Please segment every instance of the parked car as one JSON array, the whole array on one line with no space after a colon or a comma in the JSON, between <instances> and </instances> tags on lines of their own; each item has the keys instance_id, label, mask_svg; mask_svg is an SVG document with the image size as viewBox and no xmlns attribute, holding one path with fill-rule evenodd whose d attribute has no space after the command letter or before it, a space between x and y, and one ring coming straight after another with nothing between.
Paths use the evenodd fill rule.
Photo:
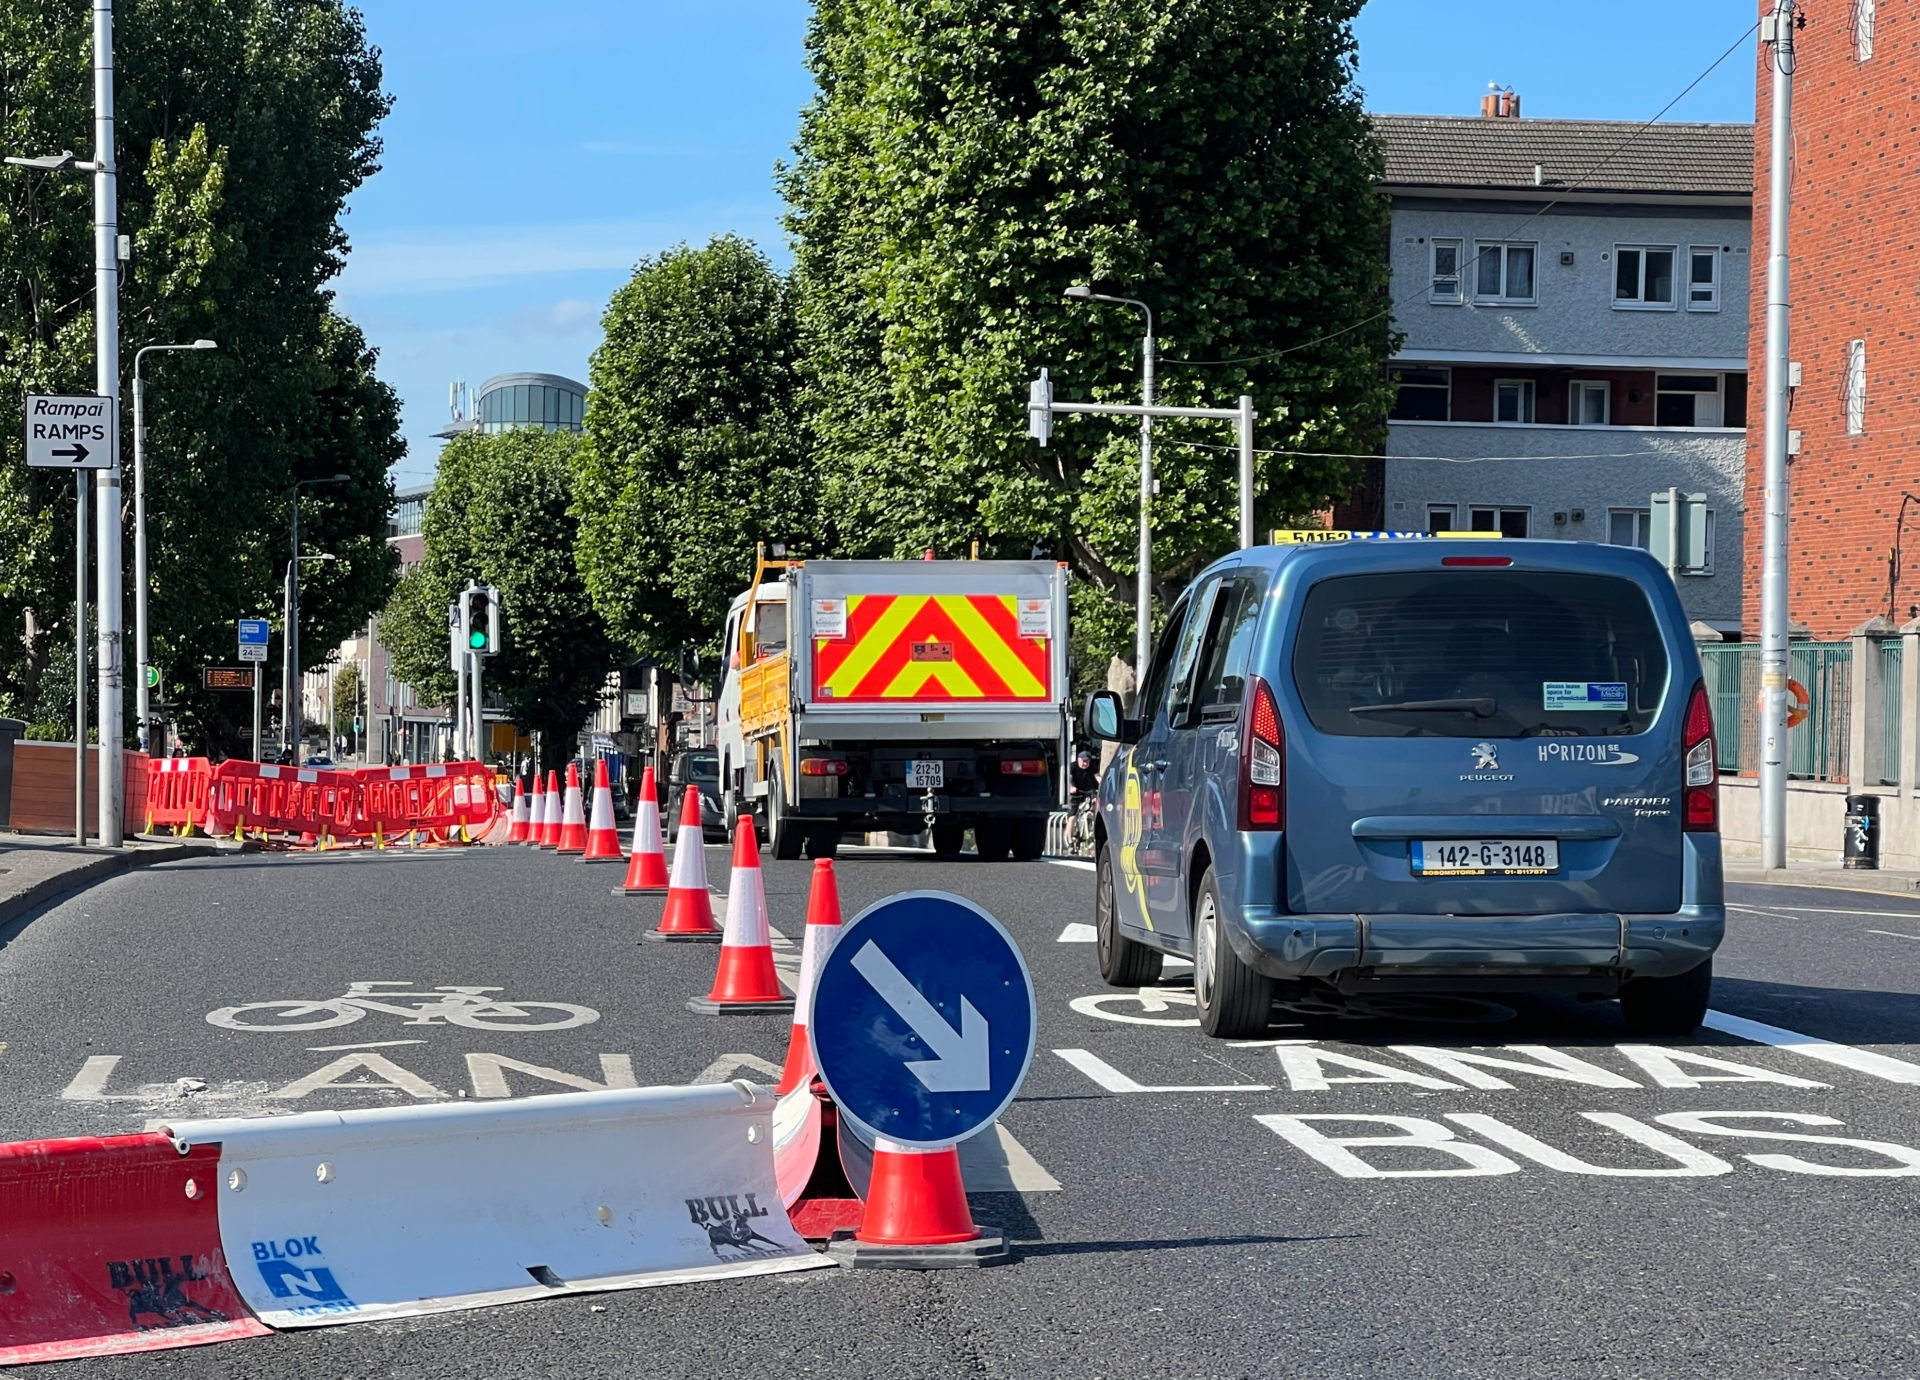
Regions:
<instances>
[{"instance_id":1,"label":"parked car","mask_svg":"<svg viewBox=\"0 0 1920 1380\"><path fill-rule=\"evenodd\" d=\"M679 752L671 760L669 772L670 797L676 806L686 785L691 784L697 787L700 794L703 837L709 841L726 841L728 834L720 788L718 753L712 749L692 749ZM677 824L678 816L663 805L669 827Z\"/></svg>"},{"instance_id":2,"label":"parked car","mask_svg":"<svg viewBox=\"0 0 1920 1380\"><path fill-rule=\"evenodd\" d=\"M1130 988L1156 981L1165 953L1192 957L1199 1022L1213 1036L1251 1036L1265 1029L1274 998L1311 992L1560 992L1618 1000L1635 1034L1683 1035L1703 1020L1724 920L1714 727L1697 655L1671 578L1648 554L1632 548L1546 541L1407 540L1253 548L1204 570L1172 609L1131 720L1110 691L1091 696L1084 716L1090 734L1123 744L1102 780L1096 835L1096 923L1101 976Z\"/></svg>"}]
</instances>

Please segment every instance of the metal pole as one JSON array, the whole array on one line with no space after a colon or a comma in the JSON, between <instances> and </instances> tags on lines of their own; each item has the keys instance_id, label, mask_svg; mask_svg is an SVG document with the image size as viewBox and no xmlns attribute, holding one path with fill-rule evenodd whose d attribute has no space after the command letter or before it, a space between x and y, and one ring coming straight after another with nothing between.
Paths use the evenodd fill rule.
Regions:
<instances>
[{"instance_id":1,"label":"metal pole","mask_svg":"<svg viewBox=\"0 0 1920 1380\"><path fill-rule=\"evenodd\" d=\"M465 760L466 737L468 729L468 701L470 686L470 668L468 664L471 653L463 650L460 657L457 678L457 704L452 736L452 749L455 760Z\"/></svg>"},{"instance_id":2,"label":"metal pole","mask_svg":"<svg viewBox=\"0 0 1920 1380\"><path fill-rule=\"evenodd\" d=\"M148 681L149 635L148 614L148 558L145 521L144 444L144 388L140 373L141 358L137 352L132 383L133 404L134 510L134 570L136 637L136 734L141 751L151 752L150 735L151 696Z\"/></svg>"},{"instance_id":3,"label":"metal pole","mask_svg":"<svg viewBox=\"0 0 1920 1380\"><path fill-rule=\"evenodd\" d=\"M1152 458L1152 416L1143 412L1141 419L1141 448L1138 583L1136 606L1136 682L1143 685L1151 646L1152 595L1151 506L1154 484ZM1147 318L1147 330L1143 343L1143 407L1152 408L1154 400L1156 352L1150 308L1143 307Z\"/></svg>"},{"instance_id":4,"label":"metal pole","mask_svg":"<svg viewBox=\"0 0 1920 1380\"><path fill-rule=\"evenodd\" d=\"M1778 870L1786 865L1786 816L1788 763L1787 692L1789 652L1787 435L1789 407L1789 231L1795 0L1776 0L1773 12L1769 251L1767 283L1763 566L1761 586L1761 755L1760 772L1762 865Z\"/></svg>"},{"instance_id":5,"label":"metal pole","mask_svg":"<svg viewBox=\"0 0 1920 1380\"><path fill-rule=\"evenodd\" d=\"M283 632L283 685L282 749L297 765L301 709L298 698L299 657L298 638L299 502L299 491L297 483L291 492L291 546Z\"/></svg>"},{"instance_id":6,"label":"metal pole","mask_svg":"<svg viewBox=\"0 0 1920 1380\"><path fill-rule=\"evenodd\" d=\"M296 563L291 561L288 565L283 598L282 718L280 743L283 759L286 750L288 709L291 701L292 661L293 582Z\"/></svg>"},{"instance_id":7,"label":"metal pole","mask_svg":"<svg viewBox=\"0 0 1920 1380\"><path fill-rule=\"evenodd\" d=\"M1667 532L1667 568L1670 578L1676 580L1682 565L1680 546L1682 529L1680 492L1677 486L1670 486L1668 493Z\"/></svg>"},{"instance_id":8,"label":"metal pole","mask_svg":"<svg viewBox=\"0 0 1920 1380\"><path fill-rule=\"evenodd\" d=\"M87 713L86 705L88 552L88 490L92 480L87 471L77 471L76 479L76 575L74 711L75 731L75 811L76 843L84 846L88 838L85 805L86 760L85 756Z\"/></svg>"},{"instance_id":9,"label":"metal pole","mask_svg":"<svg viewBox=\"0 0 1920 1380\"><path fill-rule=\"evenodd\" d=\"M264 663L251 663L253 671L252 735L253 759L257 764L262 760L263 751L262 734L264 683Z\"/></svg>"},{"instance_id":10,"label":"metal pole","mask_svg":"<svg viewBox=\"0 0 1920 1380\"><path fill-rule=\"evenodd\" d=\"M1255 546L1254 525L1254 449L1253 426L1255 415L1252 396L1242 394L1239 399L1239 417L1237 423L1239 447L1239 541L1242 550Z\"/></svg>"},{"instance_id":11,"label":"metal pole","mask_svg":"<svg viewBox=\"0 0 1920 1380\"><path fill-rule=\"evenodd\" d=\"M114 137L112 41L112 0L93 0L95 125L96 392L109 400L111 468L96 472L97 572L97 681L99 701L98 830L103 846L116 847L123 845L123 611L118 414L119 331L117 294L119 276Z\"/></svg>"},{"instance_id":12,"label":"metal pole","mask_svg":"<svg viewBox=\"0 0 1920 1380\"><path fill-rule=\"evenodd\" d=\"M479 761L485 760L489 745L486 741L485 725L483 709L483 679L484 657L478 652L471 653L473 682L472 691L472 714L473 732L471 760Z\"/></svg>"}]
</instances>

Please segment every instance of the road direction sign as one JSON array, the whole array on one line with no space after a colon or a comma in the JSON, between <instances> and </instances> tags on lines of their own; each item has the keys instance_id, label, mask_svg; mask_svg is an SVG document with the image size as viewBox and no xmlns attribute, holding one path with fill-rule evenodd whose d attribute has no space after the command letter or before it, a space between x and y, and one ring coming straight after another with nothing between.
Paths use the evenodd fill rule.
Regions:
<instances>
[{"instance_id":1,"label":"road direction sign","mask_svg":"<svg viewBox=\"0 0 1920 1380\"><path fill-rule=\"evenodd\" d=\"M237 623L239 659L245 662L266 662L269 636L269 625L266 619L239 619Z\"/></svg>"},{"instance_id":2,"label":"road direction sign","mask_svg":"<svg viewBox=\"0 0 1920 1380\"><path fill-rule=\"evenodd\" d=\"M254 689L256 672L252 666L244 667L203 667L203 688L210 690L250 690Z\"/></svg>"},{"instance_id":3,"label":"road direction sign","mask_svg":"<svg viewBox=\"0 0 1920 1380\"><path fill-rule=\"evenodd\" d=\"M821 1075L841 1113L861 1134L928 1150L954 1144L989 1126L1011 1102L1031 1063L1036 1025L1032 984L1018 947L998 920L970 901L939 891L898 893L869 907L844 926L818 976L808 1033Z\"/></svg>"},{"instance_id":4,"label":"road direction sign","mask_svg":"<svg viewBox=\"0 0 1920 1380\"><path fill-rule=\"evenodd\" d=\"M27 463L32 467L66 470L94 469L108 470L114 467L112 439L112 400L104 397L27 395L25 402L25 426Z\"/></svg>"}]
</instances>

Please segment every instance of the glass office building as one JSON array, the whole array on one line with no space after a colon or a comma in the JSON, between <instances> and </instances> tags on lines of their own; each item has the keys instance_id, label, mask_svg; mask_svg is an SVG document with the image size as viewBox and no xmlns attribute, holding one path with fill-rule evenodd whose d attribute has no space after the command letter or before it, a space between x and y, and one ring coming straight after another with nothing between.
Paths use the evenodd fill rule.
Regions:
<instances>
[{"instance_id":1,"label":"glass office building","mask_svg":"<svg viewBox=\"0 0 1920 1380\"><path fill-rule=\"evenodd\" d=\"M474 421L481 432L492 433L527 427L578 432L583 429L586 386L563 376L541 373L514 373L495 376L482 384L474 400Z\"/></svg>"}]
</instances>

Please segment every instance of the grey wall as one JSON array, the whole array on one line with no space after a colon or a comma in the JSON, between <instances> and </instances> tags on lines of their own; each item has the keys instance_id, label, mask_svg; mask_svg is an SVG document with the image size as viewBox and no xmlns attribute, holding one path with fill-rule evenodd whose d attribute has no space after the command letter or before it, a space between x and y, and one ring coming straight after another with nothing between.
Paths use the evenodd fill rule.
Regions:
<instances>
[{"instance_id":1,"label":"grey wall","mask_svg":"<svg viewBox=\"0 0 1920 1380\"><path fill-rule=\"evenodd\" d=\"M1429 502L1459 505L1459 526L1466 526L1468 505L1532 506L1531 534L1549 539L1607 541L1610 508L1646 508L1653 492L1677 485L1684 492L1706 492L1715 527L1713 574L1678 581L1688 617L1735 629L1741 620L1745 431L1736 429L1606 428L1500 424L1393 422L1388 427L1384 520L1389 530L1423 529ZM1585 524L1554 527L1552 512L1585 509ZM1394 458L1415 455L1460 458L1418 460ZM1504 456L1583 458L1497 459Z\"/></svg>"},{"instance_id":2,"label":"grey wall","mask_svg":"<svg viewBox=\"0 0 1920 1380\"><path fill-rule=\"evenodd\" d=\"M1751 221L1744 208L1721 216L1672 213L1694 208L1559 208L1529 220L1526 204L1459 203L1475 209L1445 209L1448 203L1399 198L1394 206L1391 257L1395 324L1407 337L1399 357L1416 360L1424 349L1472 350L1504 355L1534 353L1747 359ZM1672 311L1620 310L1613 307L1613 247L1620 243L1687 246L1712 244L1732 251L1721 255L1720 309L1716 312L1687 311L1684 304ZM1471 301L1471 259L1473 239L1537 242L1537 306L1474 306ZM1468 275L1466 305L1437 305L1426 301L1430 272L1429 245L1420 241L1437 236L1461 238ZM1572 268L1559 265L1562 250L1575 254Z\"/></svg>"}]
</instances>

